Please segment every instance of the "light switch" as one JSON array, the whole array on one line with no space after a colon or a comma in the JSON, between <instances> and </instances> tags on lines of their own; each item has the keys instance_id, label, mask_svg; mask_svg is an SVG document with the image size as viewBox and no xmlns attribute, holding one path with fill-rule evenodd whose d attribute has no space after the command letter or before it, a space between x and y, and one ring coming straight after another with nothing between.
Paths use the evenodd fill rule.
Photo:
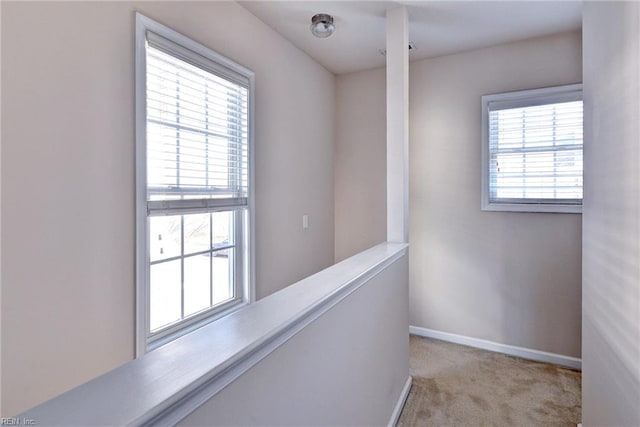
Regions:
<instances>
[{"instance_id":1,"label":"light switch","mask_svg":"<svg viewBox=\"0 0 640 427\"><path fill-rule=\"evenodd\" d=\"M304 214L302 218L302 223L303 229L308 229L309 227L309 216L308 214Z\"/></svg>"}]
</instances>

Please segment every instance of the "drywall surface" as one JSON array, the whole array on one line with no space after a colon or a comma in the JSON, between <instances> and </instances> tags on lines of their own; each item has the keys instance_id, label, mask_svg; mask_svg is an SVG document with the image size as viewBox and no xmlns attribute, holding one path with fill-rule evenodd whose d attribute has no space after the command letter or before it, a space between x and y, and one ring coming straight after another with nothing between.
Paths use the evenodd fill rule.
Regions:
<instances>
[{"instance_id":1,"label":"drywall surface","mask_svg":"<svg viewBox=\"0 0 640 427\"><path fill-rule=\"evenodd\" d=\"M454 55L412 62L410 70L410 322L414 326L579 358L581 351L581 214L481 212L481 95L581 82L581 36L579 31L547 37L527 40Z\"/></svg>"},{"instance_id":2,"label":"drywall surface","mask_svg":"<svg viewBox=\"0 0 640 427\"><path fill-rule=\"evenodd\" d=\"M323 426L380 426L387 425L409 374L407 299L408 295L407 255L404 255L302 330L183 420L181 425L202 426L206 425Z\"/></svg>"},{"instance_id":3,"label":"drywall surface","mask_svg":"<svg viewBox=\"0 0 640 427\"><path fill-rule=\"evenodd\" d=\"M583 227L583 417L583 426L640 426L640 138L640 2L585 2L583 8L585 135L585 185Z\"/></svg>"},{"instance_id":4,"label":"drywall surface","mask_svg":"<svg viewBox=\"0 0 640 427\"><path fill-rule=\"evenodd\" d=\"M2 416L13 415L134 358L135 255L134 250L134 133L134 11L139 11L253 70L256 74L256 294L259 299L334 263L333 190L334 76L234 2L2 2L2 250ZM310 215L310 229L302 230L302 214Z\"/></svg>"},{"instance_id":5,"label":"drywall surface","mask_svg":"<svg viewBox=\"0 0 640 427\"><path fill-rule=\"evenodd\" d=\"M334 157L335 191L335 254L336 262L342 260L378 243L386 241L386 91L385 68L371 70L336 76L336 133Z\"/></svg>"},{"instance_id":6,"label":"drywall surface","mask_svg":"<svg viewBox=\"0 0 640 427\"><path fill-rule=\"evenodd\" d=\"M387 132L386 151L387 167L386 171L387 181L387 241L408 243L409 237L409 175L408 171L409 131L409 48L409 25L407 7L401 6L387 10L386 19L386 103L387 108L386 121Z\"/></svg>"}]
</instances>

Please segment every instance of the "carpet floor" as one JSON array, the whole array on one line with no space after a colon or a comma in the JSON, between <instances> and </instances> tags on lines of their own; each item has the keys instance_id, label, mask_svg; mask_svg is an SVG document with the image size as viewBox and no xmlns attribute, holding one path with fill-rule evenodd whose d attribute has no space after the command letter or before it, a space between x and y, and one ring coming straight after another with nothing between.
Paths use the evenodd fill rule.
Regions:
<instances>
[{"instance_id":1,"label":"carpet floor","mask_svg":"<svg viewBox=\"0 0 640 427\"><path fill-rule=\"evenodd\" d=\"M410 371L413 378L413 385L398 423L398 427L423 426L575 426L581 421L581 372L553 365L531 361L465 346L419 337L412 335L410 339Z\"/></svg>"}]
</instances>

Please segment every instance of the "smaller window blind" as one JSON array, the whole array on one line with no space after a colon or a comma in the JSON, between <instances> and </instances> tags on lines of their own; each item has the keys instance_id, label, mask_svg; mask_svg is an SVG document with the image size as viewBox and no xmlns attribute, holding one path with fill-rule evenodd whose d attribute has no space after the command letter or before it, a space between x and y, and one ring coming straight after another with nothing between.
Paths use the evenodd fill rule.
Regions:
<instances>
[{"instance_id":1,"label":"smaller window blind","mask_svg":"<svg viewBox=\"0 0 640 427\"><path fill-rule=\"evenodd\" d=\"M248 190L248 88L244 81L236 81L232 73L224 73L219 66L209 68L206 60L183 48L178 50L167 41L149 32L146 59L147 89L147 185L150 210L172 207L177 208L209 207L213 208L243 206L247 204Z\"/></svg>"},{"instance_id":2,"label":"smaller window blind","mask_svg":"<svg viewBox=\"0 0 640 427\"><path fill-rule=\"evenodd\" d=\"M528 106L513 106L513 102L488 102L489 154L489 202L494 203L530 203L581 204L583 195L583 105L581 100L572 100L552 103L536 102Z\"/></svg>"}]
</instances>

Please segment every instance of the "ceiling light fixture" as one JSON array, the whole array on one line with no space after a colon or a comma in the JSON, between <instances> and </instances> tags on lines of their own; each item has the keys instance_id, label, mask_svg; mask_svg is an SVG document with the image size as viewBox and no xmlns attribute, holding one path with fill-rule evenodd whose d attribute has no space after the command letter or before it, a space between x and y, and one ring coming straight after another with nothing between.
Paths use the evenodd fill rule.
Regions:
<instances>
[{"instance_id":1,"label":"ceiling light fixture","mask_svg":"<svg viewBox=\"0 0 640 427\"><path fill-rule=\"evenodd\" d=\"M313 35L320 38L325 38L330 36L334 33L335 29L334 20L332 16L328 14L317 14L312 17L310 29Z\"/></svg>"}]
</instances>

